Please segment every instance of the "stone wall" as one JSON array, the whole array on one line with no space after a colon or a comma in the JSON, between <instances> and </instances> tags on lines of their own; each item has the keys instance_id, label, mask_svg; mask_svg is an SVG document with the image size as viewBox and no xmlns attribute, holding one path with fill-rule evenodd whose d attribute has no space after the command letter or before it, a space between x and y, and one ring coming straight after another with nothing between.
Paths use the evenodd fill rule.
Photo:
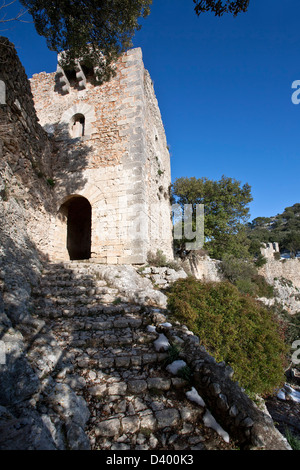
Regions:
<instances>
[{"instance_id":1,"label":"stone wall","mask_svg":"<svg viewBox=\"0 0 300 470\"><path fill-rule=\"evenodd\" d=\"M164 130L157 102L149 74L144 70L141 49L133 49L122 56L116 66L116 75L111 81L100 86L88 78L82 90L74 78L69 80L66 92L61 85L61 74L65 72L59 67L57 73L34 75L30 82L40 123L56 139L58 150L53 166L54 189L57 199L57 216L53 217L50 228L50 257L55 260L69 260L66 244L68 213L61 208L76 196L82 196L90 202L92 211L92 228L91 259L110 264L137 264L145 262L151 246L159 246L169 258L173 257L169 194L170 176L170 165ZM74 122L78 116L84 119L84 135L74 137Z\"/></svg>"},{"instance_id":2,"label":"stone wall","mask_svg":"<svg viewBox=\"0 0 300 470\"><path fill-rule=\"evenodd\" d=\"M291 281L296 288L300 288L300 259L297 258L293 259L285 259L283 258L278 260L275 258L276 254L280 255L279 247L278 243L267 243L261 250L262 255L266 258L267 262L265 265L260 268L260 272L267 280L269 282L273 284L275 280L283 278Z\"/></svg>"},{"instance_id":3,"label":"stone wall","mask_svg":"<svg viewBox=\"0 0 300 470\"><path fill-rule=\"evenodd\" d=\"M184 261L183 266L187 272L190 272L195 278L203 281L212 282L219 282L223 280L222 275L219 268L220 261L211 259L209 256L203 256L196 253L192 253L189 258Z\"/></svg>"},{"instance_id":4,"label":"stone wall","mask_svg":"<svg viewBox=\"0 0 300 470\"><path fill-rule=\"evenodd\" d=\"M260 269L260 274L264 275L268 281L272 283L276 279L284 278L292 282L296 288L300 288L300 259L296 258L297 259L285 259L279 260L271 259L267 259L267 263L262 267Z\"/></svg>"},{"instance_id":5,"label":"stone wall","mask_svg":"<svg viewBox=\"0 0 300 470\"><path fill-rule=\"evenodd\" d=\"M149 225L148 234L149 240L148 251L152 251L155 246L155 251L160 250L165 254L168 259L173 259L173 254L172 243L170 243L170 235L172 232L172 226L170 206L171 171L170 166L170 157L166 137L158 104L154 91L152 81L149 73L145 70L144 77L145 103L146 103L145 116L146 121L147 171L147 187L149 214Z\"/></svg>"},{"instance_id":6,"label":"stone wall","mask_svg":"<svg viewBox=\"0 0 300 470\"><path fill-rule=\"evenodd\" d=\"M259 273L264 276L268 283L274 286L275 290L275 297L272 299L260 299L267 305L272 305L277 302L281 303L287 311L292 315L296 314L300 312L300 258L290 259L276 259L280 254L278 243L267 243L261 250L262 255L266 258L266 263L259 269Z\"/></svg>"},{"instance_id":7,"label":"stone wall","mask_svg":"<svg viewBox=\"0 0 300 470\"><path fill-rule=\"evenodd\" d=\"M30 284L34 284L35 280L38 275L40 260L48 252L48 229L54 205L54 197L47 180L52 177L51 164L53 148L47 134L38 123L28 80L23 67L18 59L13 45L4 38L0 39L0 54L1 60L0 79L5 85L5 103L0 106L0 215L1 225L0 236L1 264L4 274L4 282L13 288L4 288L4 299L16 297L14 301L22 303L22 299L28 297L30 290ZM21 291L19 285L23 286Z\"/></svg>"}]
</instances>

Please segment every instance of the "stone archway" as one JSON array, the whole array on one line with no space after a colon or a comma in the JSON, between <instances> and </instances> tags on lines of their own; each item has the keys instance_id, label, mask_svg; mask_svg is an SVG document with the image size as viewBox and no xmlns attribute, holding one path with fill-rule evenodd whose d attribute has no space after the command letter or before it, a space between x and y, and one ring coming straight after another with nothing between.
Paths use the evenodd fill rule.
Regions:
<instances>
[{"instance_id":1,"label":"stone archway","mask_svg":"<svg viewBox=\"0 0 300 470\"><path fill-rule=\"evenodd\" d=\"M91 205L85 197L81 196L71 196L60 208L59 213L63 216L66 221L67 234L66 241L66 247L70 260L77 260L90 259L91 255L91 237L92 215L92 210Z\"/></svg>"}]
</instances>

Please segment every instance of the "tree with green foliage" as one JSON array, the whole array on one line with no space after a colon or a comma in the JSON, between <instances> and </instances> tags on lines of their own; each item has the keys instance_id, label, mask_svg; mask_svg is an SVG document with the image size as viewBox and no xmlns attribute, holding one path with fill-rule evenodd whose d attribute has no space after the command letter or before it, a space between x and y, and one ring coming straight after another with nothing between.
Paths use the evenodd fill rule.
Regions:
<instances>
[{"instance_id":1,"label":"tree with green foliage","mask_svg":"<svg viewBox=\"0 0 300 470\"><path fill-rule=\"evenodd\" d=\"M82 62L89 66L94 65L98 66L98 77L99 81L108 80L114 73L113 64L120 54L132 46L132 39L136 31L141 27L138 22L139 18L145 18L150 12L150 7L152 0L35 0L20 0L21 4L26 8L32 17L38 33L46 38L49 49L58 52L66 51L62 65L72 65L76 59L80 58Z\"/></svg>"},{"instance_id":2,"label":"tree with green foliage","mask_svg":"<svg viewBox=\"0 0 300 470\"><path fill-rule=\"evenodd\" d=\"M248 257L248 241L245 229L245 223L249 217L249 209L248 204L252 201L251 188L247 183L242 186L240 181L227 177L223 176L219 181L210 180L204 177L198 179L194 177L189 178L183 177L176 179L172 187L172 191L173 201L181 206L184 212L184 206L188 204L192 205L195 214L195 208L197 204L204 204L204 234L205 240L204 247L214 259L221 259L225 253L230 253L240 258ZM183 255L187 239L175 240L175 249ZM193 223L195 228L196 221L194 219Z\"/></svg>"}]
</instances>

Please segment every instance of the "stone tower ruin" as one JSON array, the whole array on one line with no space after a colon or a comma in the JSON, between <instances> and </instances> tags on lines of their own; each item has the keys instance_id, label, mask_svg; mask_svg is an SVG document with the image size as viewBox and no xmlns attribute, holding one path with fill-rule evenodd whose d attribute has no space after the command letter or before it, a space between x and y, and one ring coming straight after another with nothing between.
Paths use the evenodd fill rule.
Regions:
<instances>
[{"instance_id":1,"label":"stone tower ruin","mask_svg":"<svg viewBox=\"0 0 300 470\"><path fill-rule=\"evenodd\" d=\"M57 205L53 213L48 229L48 256L54 261L89 259L96 262L112 264L137 264L146 263L148 251L162 250L169 259L173 259L170 193L170 157L160 112L150 76L144 67L141 50L137 48L129 51L120 57L116 65L116 75L109 81L99 86L95 80L95 70L78 62L73 70L64 70L59 64L55 73L41 73L34 75L30 81L35 107L40 123L54 141L56 146L52 159L52 177L50 181Z\"/></svg>"}]
</instances>

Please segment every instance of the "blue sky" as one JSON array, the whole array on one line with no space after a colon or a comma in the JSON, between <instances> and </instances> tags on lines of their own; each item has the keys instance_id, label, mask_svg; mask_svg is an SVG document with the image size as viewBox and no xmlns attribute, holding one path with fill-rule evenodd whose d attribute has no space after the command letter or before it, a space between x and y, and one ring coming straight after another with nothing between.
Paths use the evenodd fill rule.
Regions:
<instances>
[{"instance_id":1,"label":"blue sky","mask_svg":"<svg viewBox=\"0 0 300 470\"><path fill-rule=\"evenodd\" d=\"M142 28L134 37L134 46L142 48L145 66L151 74L161 111L171 155L172 180L182 176L206 177L215 181L225 175L251 185L254 200L250 205L251 219L260 216L271 216L281 212L288 206L300 201L299 192L300 156L299 140L300 120L300 106L292 103L292 83L300 78L300 0L250 0L249 11L234 18L228 15L218 19L209 13L197 18L193 10L193 0L153 0L150 17L141 21ZM32 24L16 24L13 29L1 32L14 42L29 79L33 73L50 72L56 70L56 54L47 49L45 40L37 35Z\"/></svg>"}]
</instances>

